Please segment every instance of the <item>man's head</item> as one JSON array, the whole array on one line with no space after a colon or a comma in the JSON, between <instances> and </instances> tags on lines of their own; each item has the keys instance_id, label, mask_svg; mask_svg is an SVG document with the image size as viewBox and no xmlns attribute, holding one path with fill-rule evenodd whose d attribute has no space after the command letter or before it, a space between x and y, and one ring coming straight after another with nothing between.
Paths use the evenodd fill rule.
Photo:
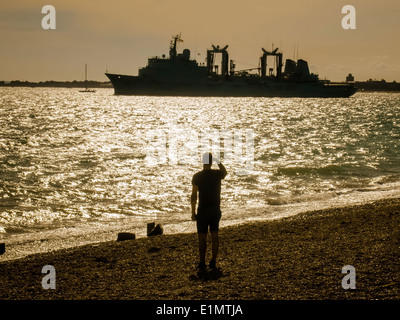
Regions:
<instances>
[{"instance_id":1,"label":"man's head","mask_svg":"<svg viewBox=\"0 0 400 320\"><path fill-rule=\"evenodd\" d=\"M209 151L208 153L204 153L202 157L203 168L211 168L212 163L213 159L212 155Z\"/></svg>"}]
</instances>

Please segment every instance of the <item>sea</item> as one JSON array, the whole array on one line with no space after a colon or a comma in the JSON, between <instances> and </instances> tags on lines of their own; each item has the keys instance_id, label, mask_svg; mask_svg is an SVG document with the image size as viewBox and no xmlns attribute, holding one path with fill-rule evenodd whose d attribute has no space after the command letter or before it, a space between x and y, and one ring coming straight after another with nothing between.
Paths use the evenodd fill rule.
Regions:
<instances>
[{"instance_id":1,"label":"sea","mask_svg":"<svg viewBox=\"0 0 400 320\"><path fill-rule=\"evenodd\" d=\"M0 242L6 244L6 253L0 256L0 260L18 259L27 255L104 241L116 241L118 232L133 232L137 238L146 237L148 222L154 222L163 226L164 234L196 232L195 222L191 221L190 197L192 175L202 169L201 154L210 150L225 166L229 174L223 182L221 191L222 227L263 220L279 219L307 211L360 204L386 198L400 197L400 93L358 92L350 98L254 98L116 96L112 88L101 88L91 93L84 93L75 88L43 88L1 87L0 92Z\"/></svg>"}]
</instances>

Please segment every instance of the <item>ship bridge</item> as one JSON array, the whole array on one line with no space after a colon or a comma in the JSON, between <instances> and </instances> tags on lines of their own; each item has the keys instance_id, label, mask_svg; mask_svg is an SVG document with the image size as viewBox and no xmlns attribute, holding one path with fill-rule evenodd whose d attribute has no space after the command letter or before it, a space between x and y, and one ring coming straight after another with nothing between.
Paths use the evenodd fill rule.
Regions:
<instances>
[{"instance_id":1,"label":"ship bridge","mask_svg":"<svg viewBox=\"0 0 400 320\"><path fill-rule=\"evenodd\" d=\"M145 79L173 83L178 83L187 81L194 82L205 82L207 71L205 66L199 66L196 60L191 60L190 55L191 53L189 49L184 49L181 53L177 53L177 42L183 42L180 35L178 35L173 37L170 45L169 54L169 58L166 58L164 54L162 57L153 57L148 59L148 65L138 70L138 76Z\"/></svg>"}]
</instances>

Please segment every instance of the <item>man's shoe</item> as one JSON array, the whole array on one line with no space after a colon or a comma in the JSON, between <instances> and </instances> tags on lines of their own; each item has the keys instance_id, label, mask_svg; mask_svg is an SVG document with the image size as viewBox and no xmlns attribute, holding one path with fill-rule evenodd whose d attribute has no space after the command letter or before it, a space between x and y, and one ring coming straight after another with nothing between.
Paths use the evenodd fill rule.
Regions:
<instances>
[{"instance_id":1,"label":"man's shoe","mask_svg":"<svg viewBox=\"0 0 400 320\"><path fill-rule=\"evenodd\" d=\"M216 260L212 260L209 262L209 266L211 269L215 269L216 267Z\"/></svg>"},{"instance_id":2,"label":"man's shoe","mask_svg":"<svg viewBox=\"0 0 400 320\"><path fill-rule=\"evenodd\" d=\"M197 265L197 269L201 270L205 270L206 268L206 264L204 262L200 262L198 266Z\"/></svg>"}]
</instances>

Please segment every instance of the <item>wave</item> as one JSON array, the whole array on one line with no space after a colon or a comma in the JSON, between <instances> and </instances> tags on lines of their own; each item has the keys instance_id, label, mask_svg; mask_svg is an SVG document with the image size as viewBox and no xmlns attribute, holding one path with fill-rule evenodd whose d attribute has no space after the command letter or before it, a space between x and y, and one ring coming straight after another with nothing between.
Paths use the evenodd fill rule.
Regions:
<instances>
[{"instance_id":1,"label":"wave","mask_svg":"<svg viewBox=\"0 0 400 320\"><path fill-rule=\"evenodd\" d=\"M335 190L330 192L318 193L298 195L299 196L292 196L284 195L273 197L267 197L266 200L267 204L273 206L279 206L293 204L306 203L312 201L325 201L336 197L338 194Z\"/></svg>"},{"instance_id":2,"label":"wave","mask_svg":"<svg viewBox=\"0 0 400 320\"><path fill-rule=\"evenodd\" d=\"M327 165L329 166L319 167L293 167L277 168L276 175L296 176L301 175L310 175L314 174L321 175L330 175L341 174L345 173L347 169L343 167L335 165Z\"/></svg>"},{"instance_id":3,"label":"wave","mask_svg":"<svg viewBox=\"0 0 400 320\"><path fill-rule=\"evenodd\" d=\"M291 177L298 176L349 176L370 177L376 175L376 169L372 168L368 166L361 166L339 165L326 165L328 166L316 167L279 167L276 171L275 176L287 176Z\"/></svg>"}]
</instances>

